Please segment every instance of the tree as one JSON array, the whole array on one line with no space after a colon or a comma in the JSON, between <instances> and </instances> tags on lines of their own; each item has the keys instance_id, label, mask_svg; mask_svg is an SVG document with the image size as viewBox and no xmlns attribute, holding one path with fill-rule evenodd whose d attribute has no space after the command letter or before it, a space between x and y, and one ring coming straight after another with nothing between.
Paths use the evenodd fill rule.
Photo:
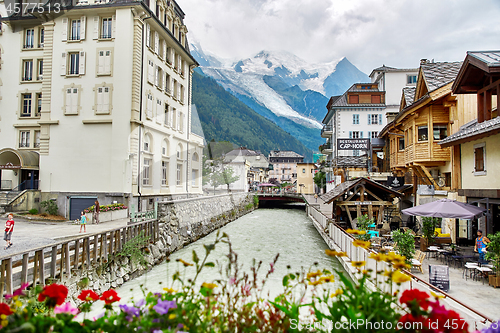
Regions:
<instances>
[{"instance_id":1,"label":"tree","mask_svg":"<svg viewBox=\"0 0 500 333\"><path fill-rule=\"evenodd\" d=\"M226 184L229 191L229 185L239 180L241 178L237 175L235 175L233 168L230 166L226 166L222 165L222 167L219 173L220 175L220 180L221 184Z\"/></svg>"},{"instance_id":2,"label":"tree","mask_svg":"<svg viewBox=\"0 0 500 333\"><path fill-rule=\"evenodd\" d=\"M315 184L321 189L326 190L326 173L322 171L320 171L315 174L313 179Z\"/></svg>"},{"instance_id":3,"label":"tree","mask_svg":"<svg viewBox=\"0 0 500 333\"><path fill-rule=\"evenodd\" d=\"M222 158L218 158L210 160L205 156L203 158L203 185L209 185L214 188L214 194L217 187L221 185L226 184L229 191L229 185L235 182L241 178L234 174L234 170L231 166L227 166L223 164Z\"/></svg>"}]
</instances>

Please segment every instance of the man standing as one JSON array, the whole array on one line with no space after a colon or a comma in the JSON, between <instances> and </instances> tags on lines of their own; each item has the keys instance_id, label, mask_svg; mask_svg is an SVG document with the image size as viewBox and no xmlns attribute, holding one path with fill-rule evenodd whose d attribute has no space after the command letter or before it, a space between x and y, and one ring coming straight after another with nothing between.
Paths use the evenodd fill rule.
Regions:
<instances>
[{"instance_id":1,"label":"man standing","mask_svg":"<svg viewBox=\"0 0 500 333\"><path fill-rule=\"evenodd\" d=\"M479 263L481 264L485 264L486 262L485 258L486 248L486 244L491 242L487 237L482 235L482 230L478 230L477 232L477 236L475 244L474 252L478 252L479 254Z\"/></svg>"},{"instance_id":2,"label":"man standing","mask_svg":"<svg viewBox=\"0 0 500 333\"><path fill-rule=\"evenodd\" d=\"M4 249L7 249L11 247L12 245L11 240L11 236L13 231L14 225L13 215L11 214L8 215L8 220L6 221L5 226L4 240L6 241L6 245Z\"/></svg>"}]
</instances>

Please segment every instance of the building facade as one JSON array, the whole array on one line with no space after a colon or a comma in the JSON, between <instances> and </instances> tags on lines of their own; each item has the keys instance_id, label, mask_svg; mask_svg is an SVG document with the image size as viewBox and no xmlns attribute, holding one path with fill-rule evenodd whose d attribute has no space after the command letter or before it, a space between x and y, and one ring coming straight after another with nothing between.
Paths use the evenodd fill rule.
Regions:
<instances>
[{"instance_id":1,"label":"building facade","mask_svg":"<svg viewBox=\"0 0 500 333\"><path fill-rule=\"evenodd\" d=\"M121 202L145 209L150 208L154 201L169 197L201 194L201 169L203 138L191 133L191 74L197 63L189 52L186 27L183 22L184 14L175 1L123 1L99 2L90 0L81 2L57 14L47 3L42 13L12 15L3 20L0 46L2 66L0 70L0 108L2 112L0 123L0 162L3 185L16 189L30 179L36 180L43 199L57 199L60 214L73 219L81 208L96 198L102 203ZM36 162L29 167L23 164L28 155Z\"/></svg>"},{"instance_id":2,"label":"building facade","mask_svg":"<svg viewBox=\"0 0 500 333\"><path fill-rule=\"evenodd\" d=\"M269 157L269 162L272 166L272 168L269 172L269 179L275 179L279 182L284 183L290 183L294 184L297 180L297 163L302 163L305 157L292 151L279 151L275 150L270 152Z\"/></svg>"},{"instance_id":3,"label":"building facade","mask_svg":"<svg viewBox=\"0 0 500 333\"><path fill-rule=\"evenodd\" d=\"M296 189L297 193L308 194L312 194L316 193L315 189L314 176L317 171L317 166L313 163L297 163L297 185Z\"/></svg>"}]
</instances>

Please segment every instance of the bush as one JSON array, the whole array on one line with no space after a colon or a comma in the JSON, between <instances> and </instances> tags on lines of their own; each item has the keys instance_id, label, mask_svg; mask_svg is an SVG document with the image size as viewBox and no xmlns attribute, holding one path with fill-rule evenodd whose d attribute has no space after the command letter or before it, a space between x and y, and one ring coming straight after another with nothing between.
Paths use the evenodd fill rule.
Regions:
<instances>
[{"instance_id":1,"label":"bush","mask_svg":"<svg viewBox=\"0 0 500 333\"><path fill-rule=\"evenodd\" d=\"M393 240L397 243L396 247L400 254L406 257L406 263L410 263L414 255L415 251L415 244L414 237L410 230L406 230L404 233L399 230L395 230L392 234L393 236Z\"/></svg>"},{"instance_id":2,"label":"bush","mask_svg":"<svg viewBox=\"0 0 500 333\"><path fill-rule=\"evenodd\" d=\"M117 203L113 204L105 205L100 205L100 212L101 212L113 211L118 210L126 209L129 208L122 203ZM84 210L84 213L89 213L94 212L95 208L95 205L92 205Z\"/></svg>"},{"instance_id":3,"label":"bush","mask_svg":"<svg viewBox=\"0 0 500 333\"><path fill-rule=\"evenodd\" d=\"M28 210L29 214L34 215L38 214L38 210L36 208L32 208L34 209L30 209L29 212Z\"/></svg>"},{"instance_id":4,"label":"bush","mask_svg":"<svg viewBox=\"0 0 500 333\"><path fill-rule=\"evenodd\" d=\"M47 201L42 201L40 204L43 209L50 215L57 215L58 213L58 207L54 200L45 200Z\"/></svg>"},{"instance_id":5,"label":"bush","mask_svg":"<svg viewBox=\"0 0 500 333\"><path fill-rule=\"evenodd\" d=\"M424 238L426 238L428 242L428 244L432 244L434 242L435 234L435 228L441 224L441 218L431 217L422 217L422 230Z\"/></svg>"}]
</instances>

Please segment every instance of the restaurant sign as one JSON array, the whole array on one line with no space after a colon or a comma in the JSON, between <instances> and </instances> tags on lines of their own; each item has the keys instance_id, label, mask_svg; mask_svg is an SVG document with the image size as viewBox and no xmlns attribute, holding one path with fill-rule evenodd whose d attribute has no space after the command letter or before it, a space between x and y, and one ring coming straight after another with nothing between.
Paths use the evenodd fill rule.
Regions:
<instances>
[{"instance_id":1,"label":"restaurant sign","mask_svg":"<svg viewBox=\"0 0 500 333\"><path fill-rule=\"evenodd\" d=\"M337 144L338 150L369 150L370 139L337 139Z\"/></svg>"},{"instance_id":2,"label":"restaurant sign","mask_svg":"<svg viewBox=\"0 0 500 333\"><path fill-rule=\"evenodd\" d=\"M14 165L14 164L10 162L4 165L0 165L0 169L21 169L21 165Z\"/></svg>"}]
</instances>

